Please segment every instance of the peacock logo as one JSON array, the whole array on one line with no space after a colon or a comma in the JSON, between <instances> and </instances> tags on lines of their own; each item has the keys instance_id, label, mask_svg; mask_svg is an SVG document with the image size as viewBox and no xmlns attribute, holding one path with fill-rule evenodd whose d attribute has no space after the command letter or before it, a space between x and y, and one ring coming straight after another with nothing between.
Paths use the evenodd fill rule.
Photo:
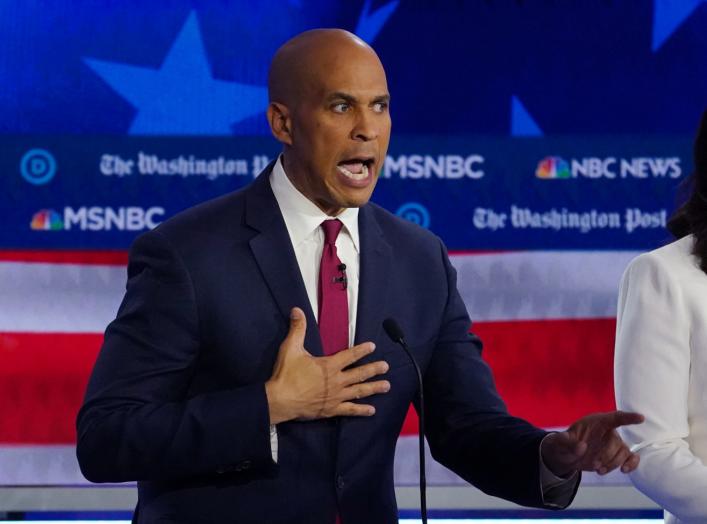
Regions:
<instances>
[{"instance_id":1,"label":"peacock logo","mask_svg":"<svg viewBox=\"0 0 707 524\"><path fill-rule=\"evenodd\" d=\"M541 160L538 164L535 174L537 178L544 179L564 179L571 178L571 174L568 163L560 157L554 156L548 156Z\"/></svg>"},{"instance_id":2,"label":"peacock logo","mask_svg":"<svg viewBox=\"0 0 707 524\"><path fill-rule=\"evenodd\" d=\"M64 224L62 218L55 210L49 209L43 209L34 214L30 225L31 229L37 231L55 231L64 229Z\"/></svg>"}]
</instances>

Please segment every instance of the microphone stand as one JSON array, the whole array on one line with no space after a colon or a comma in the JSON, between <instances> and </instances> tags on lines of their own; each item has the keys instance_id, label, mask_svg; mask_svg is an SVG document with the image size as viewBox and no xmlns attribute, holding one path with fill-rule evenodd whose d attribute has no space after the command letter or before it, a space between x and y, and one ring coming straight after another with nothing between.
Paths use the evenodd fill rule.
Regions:
<instances>
[{"instance_id":1,"label":"microphone stand","mask_svg":"<svg viewBox=\"0 0 707 524\"><path fill-rule=\"evenodd\" d=\"M419 462L420 468L419 477L421 517L423 524L427 524L426 483L425 451L424 440L425 418L424 395L422 373L405 340L402 330L394 319L388 318L383 322L383 326L386 332L392 341L400 345L411 361L415 369L418 380L418 388L419 408L418 412Z\"/></svg>"}]
</instances>

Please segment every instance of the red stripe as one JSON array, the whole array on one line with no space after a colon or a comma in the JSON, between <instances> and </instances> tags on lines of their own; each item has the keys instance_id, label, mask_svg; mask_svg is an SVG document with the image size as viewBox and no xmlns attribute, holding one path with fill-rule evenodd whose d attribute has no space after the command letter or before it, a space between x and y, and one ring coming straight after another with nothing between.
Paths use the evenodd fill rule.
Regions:
<instances>
[{"instance_id":1,"label":"red stripe","mask_svg":"<svg viewBox=\"0 0 707 524\"><path fill-rule=\"evenodd\" d=\"M493 370L498 389L510 412L542 427L564 427L588 413L615 410L613 386L613 354L615 331L615 319L588 319L568 320L557 320L488 322L474 324L474 331L484 342L483 356ZM403 434L417 434L417 418L415 412L410 411L403 427Z\"/></svg>"},{"instance_id":2,"label":"red stripe","mask_svg":"<svg viewBox=\"0 0 707 524\"><path fill-rule=\"evenodd\" d=\"M0 434L0 442L12 444L67 444L75 442L74 422L84 394L88 378L102 340L102 334L52 334L0 333Z\"/></svg>"},{"instance_id":3,"label":"red stripe","mask_svg":"<svg viewBox=\"0 0 707 524\"><path fill-rule=\"evenodd\" d=\"M110 265L126 265L128 260L128 250L0 250L0 261L21 262L64 263ZM449 250L449 256L483 255L517 253L521 251L495 250Z\"/></svg>"},{"instance_id":4,"label":"red stripe","mask_svg":"<svg viewBox=\"0 0 707 524\"><path fill-rule=\"evenodd\" d=\"M42 250L0 250L0 261L13 262L63 263L70 264L105 265L127 265L128 259L128 252L123 250Z\"/></svg>"},{"instance_id":5,"label":"red stripe","mask_svg":"<svg viewBox=\"0 0 707 524\"><path fill-rule=\"evenodd\" d=\"M511 412L543 427L563 427L587 413L614 409L612 364L615 321L611 319L490 322L474 324L474 330L485 342L484 357L493 369L499 390ZM102 340L101 334L50 334L0 333L0 442L8 444L65 444L75 442L74 420L81 403L88 378ZM406 419L402 434L417 434L417 418L413 411Z\"/></svg>"}]
</instances>

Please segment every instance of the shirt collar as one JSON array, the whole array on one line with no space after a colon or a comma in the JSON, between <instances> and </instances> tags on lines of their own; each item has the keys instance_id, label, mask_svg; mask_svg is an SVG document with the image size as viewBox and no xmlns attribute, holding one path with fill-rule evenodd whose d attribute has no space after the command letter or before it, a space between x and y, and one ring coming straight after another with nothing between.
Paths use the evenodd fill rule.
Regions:
<instances>
[{"instance_id":1,"label":"shirt collar","mask_svg":"<svg viewBox=\"0 0 707 524\"><path fill-rule=\"evenodd\" d=\"M286 224L293 245L297 246L316 232L324 220L336 218L342 222L345 230L351 238L357 252L359 252L358 208L346 208L336 217L328 216L294 186L286 174L282 162L282 155L280 155L273 168L270 178L271 187Z\"/></svg>"}]
</instances>

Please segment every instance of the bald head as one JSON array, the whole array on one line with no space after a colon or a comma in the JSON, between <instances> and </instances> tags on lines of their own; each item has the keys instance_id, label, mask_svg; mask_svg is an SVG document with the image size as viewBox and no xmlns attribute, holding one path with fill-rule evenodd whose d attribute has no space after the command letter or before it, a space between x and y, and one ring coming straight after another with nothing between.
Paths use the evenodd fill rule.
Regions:
<instances>
[{"instance_id":1,"label":"bald head","mask_svg":"<svg viewBox=\"0 0 707 524\"><path fill-rule=\"evenodd\" d=\"M385 72L377 55L365 42L349 32L336 29L317 29L300 34L283 45L273 59L269 76L269 103L267 115L273 136L283 144L282 164L286 174L297 190L330 216L335 216L345 208L362 206L369 200L385 158L390 134L389 96Z\"/></svg>"},{"instance_id":2,"label":"bald head","mask_svg":"<svg viewBox=\"0 0 707 524\"><path fill-rule=\"evenodd\" d=\"M268 85L270 102L277 102L290 106L296 105L301 99L319 86L323 77L330 73L343 61L354 61L375 62L382 72L384 70L376 53L368 44L352 33L341 29L314 29L295 36L280 47L273 58L269 72Z\"/></svg>"}]
</instances>

